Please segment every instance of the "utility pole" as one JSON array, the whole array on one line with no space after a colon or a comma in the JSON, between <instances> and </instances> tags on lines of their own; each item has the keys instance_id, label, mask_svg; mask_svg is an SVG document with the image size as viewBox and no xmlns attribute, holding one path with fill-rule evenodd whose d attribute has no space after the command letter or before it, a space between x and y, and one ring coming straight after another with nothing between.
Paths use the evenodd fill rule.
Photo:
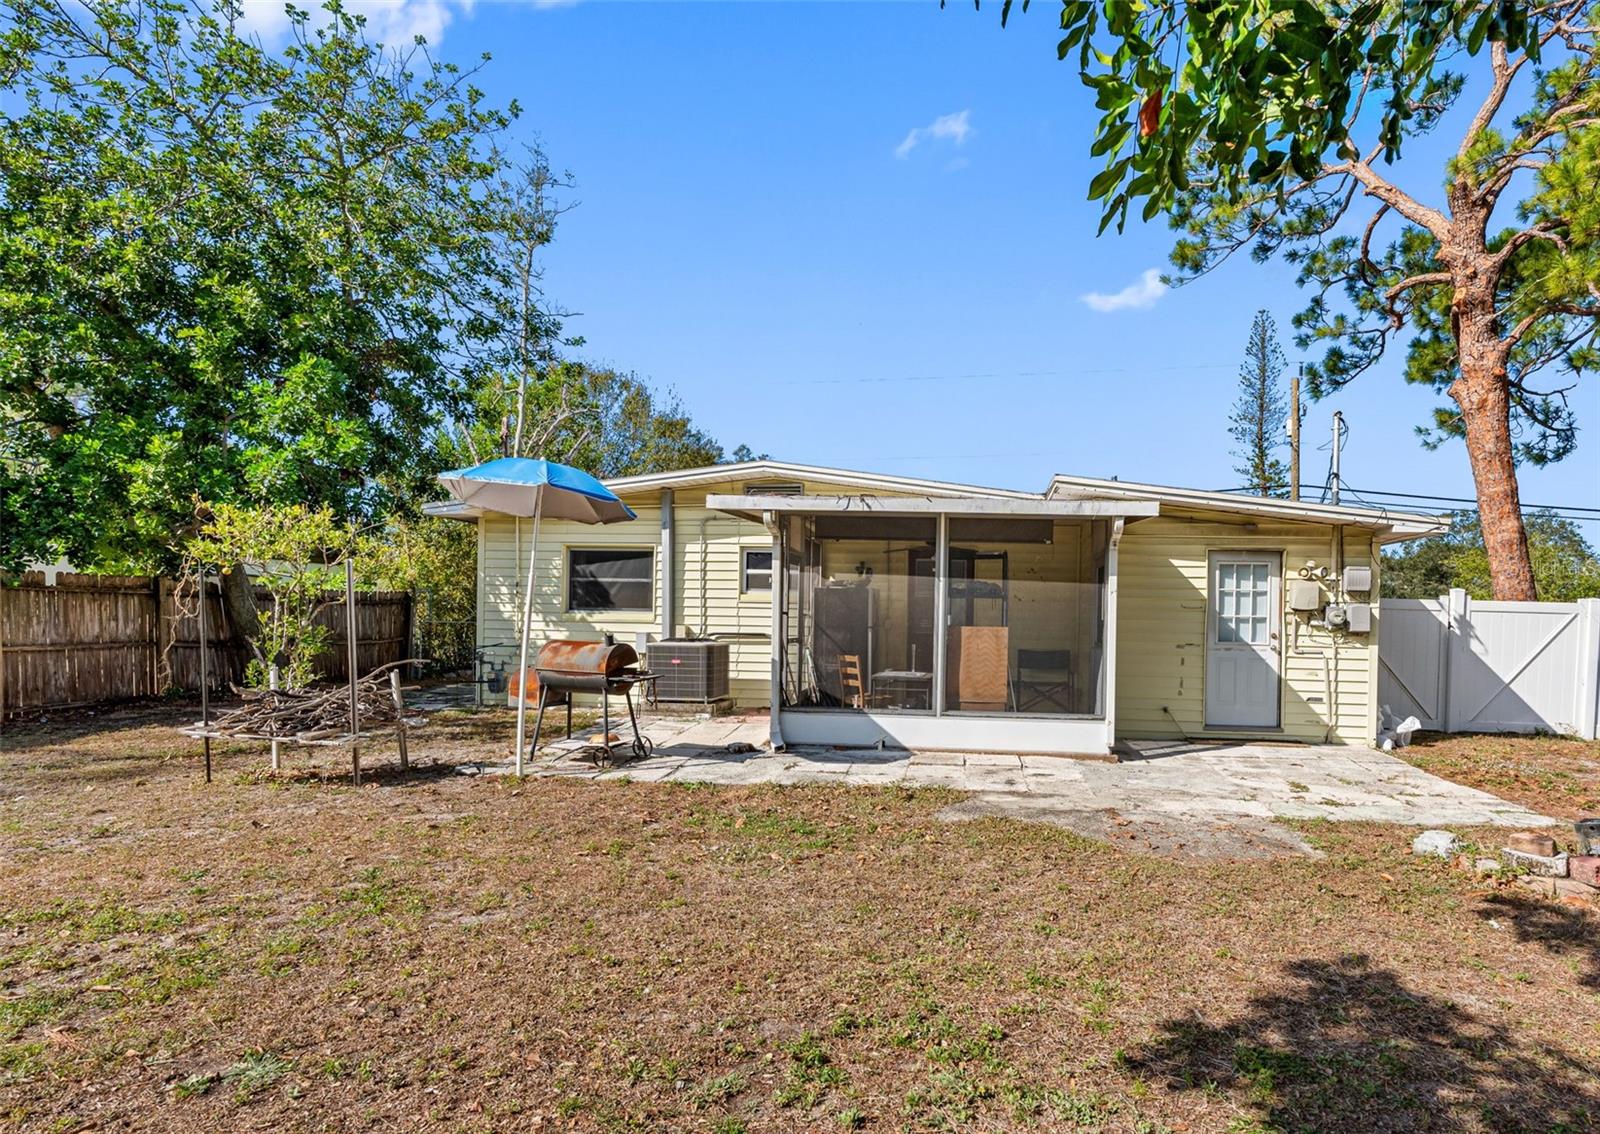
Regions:
<instances>
[{"instance_id":1,"label":"utility pole","mask_svg":"<svg viewBox=\"0 0 1600 1134\"><path fill-rule=\"evenodd\" d=\"M1303 374L1303 363L1301 363L1290 383L1291 402L1289 421L1290 449L1289 500L1298 501L1300 497L1300 424L1301 420L1300 387Z\"/></svg>"},{"instance_id":2,"label":"utility pole","mask_svg":"<svg viewBox=\"0 0 1600 1134\"><path fill-rule=\"evenodd\" d=\"M1344 433L1342 411L1335 411L1333 415L1333 427L1330 475L1330 502L1337 506L1340 502L1341 472L1340 460L1341 440Z\"/></svg>"}]
</instances>

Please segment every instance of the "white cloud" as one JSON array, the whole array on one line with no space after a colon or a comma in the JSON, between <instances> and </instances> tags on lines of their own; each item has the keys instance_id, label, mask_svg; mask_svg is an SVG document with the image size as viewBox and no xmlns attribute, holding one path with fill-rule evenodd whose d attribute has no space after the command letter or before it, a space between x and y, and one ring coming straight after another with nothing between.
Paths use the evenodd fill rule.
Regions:
<instances>
[{"instance_id":1,"label":"white cloud","mask_svg":"<svg viewBox=\"0 0 1600 1134\"><path fill-rule=\"evenodd\" d=\"M956 113L941 116L925 127L912 128L894 151L896 158L905 159L925 139L948 140L960 147L973 132L970 122L971 109L964 109Z\"/></svg>"},{"instance_id":2,"label":"white cloud","mask_svg":"<svg viewBox=\"0 0 1600 1134\"><path fill-rule=\"evenodd\" d=\"M1096 292L1087 293L1080 297L1085 304L1095 311L1104 313L1124 310L1149 308L1155 304L1169 288L1162 280L1160 269L1153 268L1144 271L1136 282L1117 292L1108 294Z\"/></svg>"},{"instance_id":3,"label":"white cloud","mask_svg":"<svg viewBox=\"0 0 1600 1134\"><path fill-rule=\"evenodd\" d=\"M346 11L366 17L367 37L390 47L408 47L419 34L431 45L437 45L457 13L470 13L475 0L345 0ZM290 24L285 8L285 0L242 0L242 30L257 35L268 46L278 45L287 34ZM298 6L311 10L313 22L320 23L326 16L317 5L302 1Z\"/></svg>"}]
</instances>

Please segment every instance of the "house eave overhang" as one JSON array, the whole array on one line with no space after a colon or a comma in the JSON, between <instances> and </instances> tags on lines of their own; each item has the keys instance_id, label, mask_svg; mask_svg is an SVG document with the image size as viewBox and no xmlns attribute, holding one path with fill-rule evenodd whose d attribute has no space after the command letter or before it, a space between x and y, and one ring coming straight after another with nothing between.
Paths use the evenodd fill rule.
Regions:
<instances>
[{"instance_id":1,"label":"house eave overhang","mask_svg":"<svg viewBox=\"0 0 1600 1134\"><path fill-rule=\"evenodd\" d=\"M475 505L454 501L436 501L422 504L421 511L425 516L475 523L485 514L484 509Z\"/></svg>"},{"instance_id":2,"label":"house eave overhang","mask_svg":"<svg viewBox=\"0 0 1600 1134\"><path fill-rule=\"evenodd\" d=\"M1158 516L1159 502L1129 500L1049 500L1038 498L994 499L960 496L926 496L886 497L870 495L755 495L709 494L706 501L707 508L759 522L766 513L790 513L814 515L942 515L974 517L1093 518Z\"/></svg>"},{"instance_id":3,"label":"house eave overhang","mask_svg":"<svg viewBox=\"0 0 1600 1134\"><path fill-rule=\"evenodd\" d=\"M1354 525L1373 529L1380 543L1396 542L1441 533L1449 528L1449 516L1371 508L1243 496L1239 494L1059 475L1052 479L1047 499L1100 499L1155 500L1168 511L1187 508L1227 512L1264 520Z\"/></svg>"},{"instance_id":4,"label":"house eave overhang","mask_svg":"<svg viewBox=\"0 0 1600 1134\"><path fill-rule=\"evenodd\" d=\"M1040 493L799 464L763 460L710 466L607 479L604 485L619 495L660 489L738 481L782 479L840 485L852 488L943 496L971 496L1000 499L1041 499Z\"/></svg>"}]
</instances>

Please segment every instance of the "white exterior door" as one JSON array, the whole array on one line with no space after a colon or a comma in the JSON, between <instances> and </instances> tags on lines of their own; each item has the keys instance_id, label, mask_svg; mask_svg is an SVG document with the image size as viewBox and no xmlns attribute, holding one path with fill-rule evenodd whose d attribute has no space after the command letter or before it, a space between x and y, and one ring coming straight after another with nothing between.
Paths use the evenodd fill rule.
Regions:
<instances>
[{"instance_id":1,"label":"white exterior door","mask_svg":"<svg viewBox=\"0 0 1600 1134\"><path fill-rule=\"evenodd\" d=\"M1208 633L1206 654L1205 721L1206 727L1277 727L1280 720L1280 627L1281 557L1275 554L1213 553L1210 557Z\"/></svg>"}]
</instances>

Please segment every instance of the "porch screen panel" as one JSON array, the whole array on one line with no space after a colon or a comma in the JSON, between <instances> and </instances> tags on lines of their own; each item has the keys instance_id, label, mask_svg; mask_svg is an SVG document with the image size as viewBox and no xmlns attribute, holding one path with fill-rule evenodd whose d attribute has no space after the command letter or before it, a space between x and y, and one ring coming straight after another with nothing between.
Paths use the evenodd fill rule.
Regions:
<instances>
[{"instance_id":1,"label":"porch screen panel","mask_svg":"<svg viewBox=\"0 0 1600 1134\"><path fill-rule=\"evenodd\" d=\"M1107 522L1094 520L1035 518L952 518L950 522L947 597L949 615L944 710L948 713L967 713L1090 716L1102 713Z\"/></svg>"},{"instance_id":2,"label":"porch screen panel","mask_svg":"<svg viewBox=\"0 0 1600 1134\"><path fill-rule=\"evenodd\" d=\"M934 613L933 551L937 538L936 517L856 514L791 517L785 525L783 610L786 624L786 672L782 690L784 708L932 713Z\"/></svg>"}]
</instances>

